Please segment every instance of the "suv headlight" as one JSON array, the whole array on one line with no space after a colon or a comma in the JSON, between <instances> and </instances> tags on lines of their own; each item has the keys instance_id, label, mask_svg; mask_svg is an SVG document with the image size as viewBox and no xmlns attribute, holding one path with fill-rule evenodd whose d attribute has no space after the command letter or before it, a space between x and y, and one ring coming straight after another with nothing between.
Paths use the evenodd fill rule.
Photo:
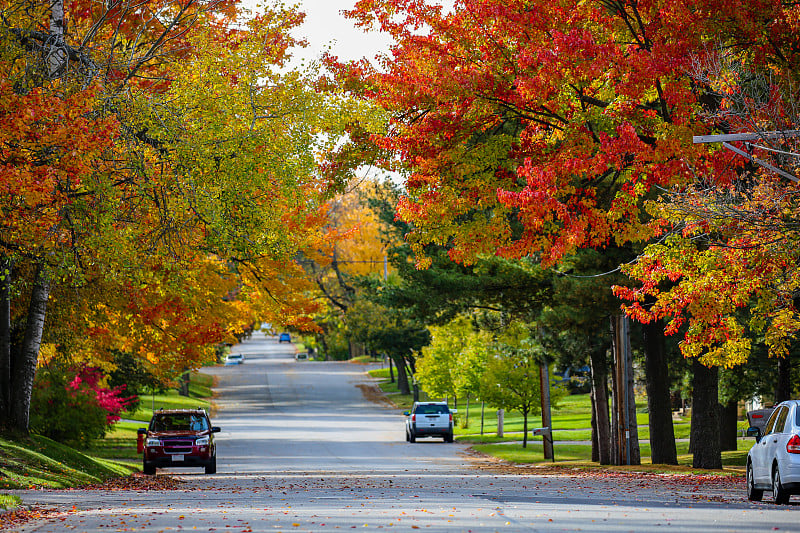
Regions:
<instances>
[{"instance_id":1,"label":"suv headlight","mask_svg":"<svg viewBox=\"0 0 800 533\"><path fill-rule=\"evenodd\" d=\"M160 440L156 438L147 438L146 441L146 446L160 446L162 445Z\"/></svg>"},{"instance_id":2,"label":"suv headlight","mask_svg":"<svg viewBox=\"0 0 800 533\"><path fill-rule=\"evenodd\" d=\"M205 446L210 444L210 437L208 436L198 438L194 443L198 446Z\"/></svg>"}]
</instances>

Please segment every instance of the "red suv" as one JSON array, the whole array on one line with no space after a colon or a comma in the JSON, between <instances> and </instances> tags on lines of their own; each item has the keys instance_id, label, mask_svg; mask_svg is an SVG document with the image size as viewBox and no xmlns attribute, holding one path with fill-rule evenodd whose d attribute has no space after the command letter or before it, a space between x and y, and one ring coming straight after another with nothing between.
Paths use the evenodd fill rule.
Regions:
<instances>
[{"instance_id":1,"label":"red suv","mask_svg":"<svg viewBox=\"0 0 800 533\"><path fill-rule=\"evenodd\" d=\"M216 451L213 434L219 432L221 428L211 425L208 415L204 409L179 409L167 410L161 409L154 412L148 428L139 428L138 433L143 439L143 473L151 475L155 474L156 468L171 467L204 467L206 474L214 474L216 470Z\"/></svg>"}]
</instances>

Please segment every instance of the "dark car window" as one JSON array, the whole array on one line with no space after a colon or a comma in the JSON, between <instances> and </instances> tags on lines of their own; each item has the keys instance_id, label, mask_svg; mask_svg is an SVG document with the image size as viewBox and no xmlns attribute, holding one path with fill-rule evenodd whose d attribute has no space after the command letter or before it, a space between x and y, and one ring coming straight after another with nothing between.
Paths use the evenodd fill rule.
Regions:
<instances>
[{"instance_id":1,"label":"dark car window","mask_svg":"<svg viewBox=\"0 0 800 533\"><path fill-rule=\"evenodd\" d=\"M775 426L774 431L779 433L784 431L786 421L788 414L788 407L783 406L779 415Z\"/></svg>"},{"instance_id":2,"label":"dark car window","mask_svg":"<svg viewBox=\"0 0 800 533\"><path fill-rule=\"evenodd\" d=\"M191 414L172 414L168 415L158 415L153 418L151 429L155 431L201 431L209 429L208 421L204 416Z\"/></svg>"},{"instance_id":3,"label":"dark car window","mask_svg":"<svg viewBox=\"0 0 800 533\"><path fill-rule=\"evenodd\" d=\"M771 415L765 426L764 433L766 435L771 433L776 423L777 418L779 414L779 409L775 409Z\"/></svg>"},{"instance_id":4,"label":"dark car window","mask_svg":"<svg viewBox=\"0 0 800 533\"><path fill-rule=\"evenodd\" d=\"M445 414L449 413L448 407L444 405L419 405L414 413L419 414Z\"/></svg>"}]
</instances>

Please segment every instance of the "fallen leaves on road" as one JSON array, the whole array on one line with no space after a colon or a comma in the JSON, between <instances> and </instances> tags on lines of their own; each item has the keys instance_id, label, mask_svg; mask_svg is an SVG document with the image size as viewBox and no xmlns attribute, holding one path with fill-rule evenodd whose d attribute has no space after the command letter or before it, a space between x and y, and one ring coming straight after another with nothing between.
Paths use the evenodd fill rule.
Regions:
<instances>
[{"instance_id":1,"label":"fallen leaves on road","mask_svg":"<svg viewBox=\"0 0 800 533\"><path fill-rule=\"evenodd\" d=\"M76 487L72 490L132 490L137 491L160 490L170 490L179 488L186 483L168 475L162 475L150 476L139 473L134 473L129 476L111 479L99 484L87 485Z\"/></svg>"},{"instance_id":2,"label":"fallen leaves on road","mask_svg":"<svg viewBox=\"0 0 800 533\"><path fill-rule=\"evenodd\" d=\"M1 523L3 529L10 529L16 526L19 526L33 520L41 519L44 520L50 520L65 516L69 511L37 507L22 507L3 513L0 516L2 518Z\"/></svg>"}]
</instances>

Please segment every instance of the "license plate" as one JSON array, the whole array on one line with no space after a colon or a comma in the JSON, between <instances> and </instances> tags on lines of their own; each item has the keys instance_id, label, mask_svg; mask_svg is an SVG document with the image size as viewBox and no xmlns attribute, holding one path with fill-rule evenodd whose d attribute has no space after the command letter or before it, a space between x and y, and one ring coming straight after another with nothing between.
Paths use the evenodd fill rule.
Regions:
<instances>
[{"instance_id":1,"label":"license plate","mask_svg":"<svg viewBox=\"0 0 800 533\"><path fill-rule=\"evenodd\" d=\"M184 460L184 455L172 455L172 461L177 462L185 461Z\"/></svg>"}]
</instances>

